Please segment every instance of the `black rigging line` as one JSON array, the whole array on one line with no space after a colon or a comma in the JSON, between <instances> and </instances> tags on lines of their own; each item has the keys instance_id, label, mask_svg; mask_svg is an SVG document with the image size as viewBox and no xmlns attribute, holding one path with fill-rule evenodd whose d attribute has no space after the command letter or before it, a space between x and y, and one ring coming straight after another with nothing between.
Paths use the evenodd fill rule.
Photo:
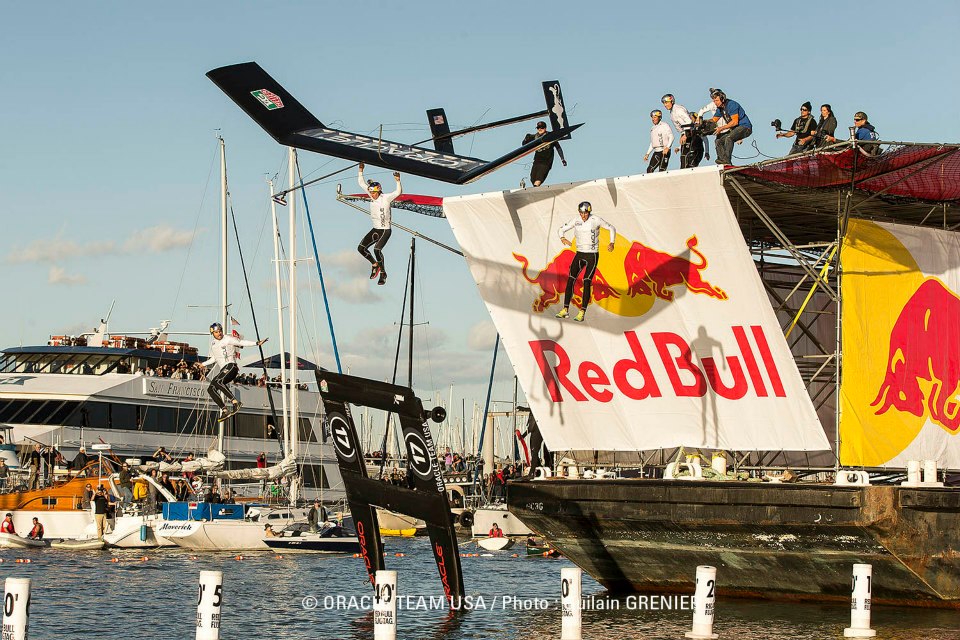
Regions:
<instances>
[{"instance_id":1,"label":"black rigging line","mask_svg":"<svg viewBox=\"0 0 960 640\"><path fill-rule=\"evenodd\" d=\"M254 307L242 250L234 211L231 202L230 211L237 244L237 248L241 264L248 301L250 305L250 311L257 341L261 341ZM270 411L276 433L279 435L280 431L278 427L278 423L275 406L271 390L269 384L264 387L270 407ZM261 362L264 377L269 381L267 374L265 355L262 344L258 346ZM280 353L280 358L282 363L285 354ZM283 455L286 456L288 452L283 450ZM295 388L293 392L297 392Z\"/></svg>"},{"instance_id":2,"label":"black rigging line","mask_svg":"<svg viewBox=\"0 0 960 640\"><path fill-rule=\"evenodd\" d=\"M405 278L405 286L403 300L401 307L401 315L399 326L396 352L391 383L396 385L396 380L403 330L404 326L403 321L406 308L406 304L410 283L410 272L413 256L412 253L408 259L407 271ZM383 478L386 462L387 442L390 430L389 428L393 413L389 413L385 425L385 430L381 446L381 464L379 474L379 479Z\"/></svg>"}]
</instances>

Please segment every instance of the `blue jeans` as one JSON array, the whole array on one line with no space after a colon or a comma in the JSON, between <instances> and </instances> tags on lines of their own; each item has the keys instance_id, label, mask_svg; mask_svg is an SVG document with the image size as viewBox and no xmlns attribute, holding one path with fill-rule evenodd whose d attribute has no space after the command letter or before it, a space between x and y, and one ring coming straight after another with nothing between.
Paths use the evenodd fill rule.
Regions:
<instances>
[{"instance_id":1,"label":"blue jeans","mask_svg":"<svg viewBox=\"0 0 960 640\"><path fill-rule=\"evenodd\" d=\"M752 133L752 128L741 126L737 126L723 133L716 138L716 163L723 165L732 164L731 159L734 144L738 141L749 137Z\"/></svg>"}]
</instances>

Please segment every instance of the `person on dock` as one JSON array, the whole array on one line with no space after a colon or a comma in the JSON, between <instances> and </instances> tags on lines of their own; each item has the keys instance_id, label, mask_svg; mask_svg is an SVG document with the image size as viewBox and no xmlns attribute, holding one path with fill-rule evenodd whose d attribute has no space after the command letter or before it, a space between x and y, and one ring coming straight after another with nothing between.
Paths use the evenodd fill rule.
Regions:
<instances>
[{"instance_id":1,"label":"person on dock","mask_svg":"<svg viewBox=\"0 0 960 640\"><path fill-rule=\"evenodd\" d=\"M662 111L657 109L650 112L652 124L650 132L650 144L646 153L643 157L644 161L650 160L646 172L666 171L669 163L674 136L672 131L667 123L662 121Z\"/></svg>"},{"instance_id":2,"label":"person on dock","mask_svg":"<svg viewBox=\"0 0 960 640\"><path fill-rule=\"evenodd\" d=\"M224 335L223 326L216 322L211 324L209 330L213 338L210 348L210 357L201 364L205 367L215 364L219 366L219 371L210 382L207 390L209 395L220 408L220 414L217 421L223 421L240 410L241 404L234 396L228 385L238 374L238 368L236 362L236 351L238 347L259 346L266 342L267 338L257 341L242 340L232 335ZM227 403L231 403L231 409L227 408Z\"/></svg>"},{"instance_id":3,"label":"person on dock","mask_svg":"<svg viewBox=\"0 0 960 640\"><path fill-rule=\"evenodd\" d=\"M98 487L96 494L93 499L94 518L96 526L97 534L98 539L102 539L106 528L107 514L109 506L109 502L102 487Z\"/></svg>"},{"instance_id":4,"label":"person on dock","mask_svg":"<svg viewBox=\"0 0 960 640\"><path fill-rule=\"evenodd\" d=\"M90 483L87 483L84 488L81 498L81 507L83 510L87 510L91 509L92 501L95 494Z\"/></svg>"},{"instance_id":5,"label":"person on dock","mask_svg":"<svg viewBox=\"0 0 960 640\"><path fill-rule=\"evenodd\" d=\"M568 166L558 140L549 144L535 152L533 164L531 168L530 178L534 187L540 186L546 179L552 167L554 156L554 148L560 157L563 167ZM523 144L527 144L546 135L547 131L547 124L543 121L536 122L536 134L526 134L523 140Z\"/></svg>"},{"instance_id":6,"label":"person on dock","mask_svg":"<svg viewBox=\"0 0 960 640\"><path fill-rule=\"evenodd\" d=\"M391 226L392 214L391 203L402 194L401 178L399 172L392 173L397 185L396 190L384 196L381 184L375 181L365 182L363 174L365 165L361 162L359 166L358 183L370 196L370 213L373 227L363 238L358 246L358 251L371 265L371 272L370 279L374 279L379 275L378 285L384 285L387 277L383 252L392 232ZM369 253L372 245L374 254Z\"/></svg>"},{"instance_id":7,"label":"person on dock","mask_svg":"<svg viewBox=\"0 0 960 640\"><path fill-rule=\"evenodd\" d=\"M2 523L0 523L0 533L5 533L9 534L16 535L15 527L12 518L12 513L6 513L5 517Z\"/></svg>"},{"instance_id":8,"label":"person on dock","mask_svg":"<svg viewBox=\"0 0 960 640\"><path fill-rule=\"evenodd\" d=\"M85 468L89 461L85 448L81 446L77 454L71 462L70 467L71 471L79 472Z\"/></svg>"},{"instance_id":9,"label":"person on dock","mask_svg":"<svg viewBox=\"0 0 960 640\"><path fill-rule=\"evenodd\" d=\"M500 538L505 537L503 532L497 523L493 523L492 527L489 532L489 538Z\"/></svg>"},{"instance_id":10,"label":"person on dock","mask_svg":"<svg viewBox=\"0 0 960 640\"><path fill-rule=\"evenodd\" d=\"M9 468L6 464L4 459L0 458L0 492L6 492L8 488L9 476Z\"/></svg>"},{"instance_id":11,"label":"person on dock","mask_svg":"<svg viewBox=\"0 0 960 640\"><path fill-rule=\"evenodd\" d=\"M315 500L308 513L307 518L310 533L316 533L320 529L318 528L320 513L320 505L319 500Z\"/></svg>"},{"instance_id":12,"label":"person on dock","mask_svg":"<svg viewBox=\"0 0 960 640\"><path fill-rule=\"evenodd\" d=\"M37 540L42 540L44 536L44 528L36 516L32 520L33 526L27 537L28 539Z\"/></svg>"},{"instance_id":13,"label":"person on dock","mask_svg":"<svg viewBox=\"0 0 960 640\"><path fill-rule=\"evenodd\" d=\"M564 319L568 317L575 284L579 274L583 272L583 285L581 307L574 321L583 322L586 309L590 301L592 282L597 266L599 247L599 232L601 228L607 229L609 236L608 251L613 252L616 232L614 227L598 216L592 216L592 206L590 202L584 201L578 205L579 218L571 220L559 228L559 235L563 244L570 247L573 243L564 236L566 232L573 229L576 242L576 253L569 270L562 310L556 314L557 318Z\"/></svg>"}]
</instances>

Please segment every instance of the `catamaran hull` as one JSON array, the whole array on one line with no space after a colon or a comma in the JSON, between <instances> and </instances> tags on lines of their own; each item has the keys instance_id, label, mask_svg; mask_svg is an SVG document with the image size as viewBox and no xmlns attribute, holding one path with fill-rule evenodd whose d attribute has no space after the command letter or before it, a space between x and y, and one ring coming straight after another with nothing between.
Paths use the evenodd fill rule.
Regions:
<instances>
[{"instance_id":1,"label":"catamaran hull","mask_svg":"<svg viewBox=\"0 0 960 640\"><path fill-rule=\"evenodd\" d=\"M829 485L786 485L648 480L550 480L509 483L508 503L512 512L611 592L692 592L697 565L717 566L717 595L784 600L849 601L852 564L873 564L873 603L960 608L960 491L955 489L903 488L894 486L840 487Z\"/></svg>"}]
</instances>

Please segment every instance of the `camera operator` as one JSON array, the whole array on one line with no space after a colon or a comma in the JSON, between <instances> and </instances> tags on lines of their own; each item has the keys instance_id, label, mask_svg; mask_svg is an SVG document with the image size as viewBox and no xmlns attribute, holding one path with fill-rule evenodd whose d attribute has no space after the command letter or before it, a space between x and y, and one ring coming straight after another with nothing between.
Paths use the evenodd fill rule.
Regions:
<instances>
[{"instance_id":1,"label":"camera operator","mask_svg":"<svg viewBox=\"0 0 960 640\"><path fill-rule=\"evenodd\" d=\"M672 120L680 136L680 146L674 150L680 155L680 168L697 167L704 156L705 150L705 139L696 128L697 115L692 116L683 105L676 104L673 94L665 94L660 101L670 113Z\"/></svg>"},{"instance_id":2,"label":"camera operator","mask_svg":"<svg viewBox=\"0 0 960 640\"><path fill-rule=\"evenodd\" d=\"M820 147L836 142L835 133L838 125L837 120L832 111L831 104L823 104L820 109L821 115L817 127L817 132L815 138L815 146Z\"/></svg>"},{"instance_id":3,"label":"camera operator","mask_svg":"<svg viewBox=\"0 0 960 640\"><path fill-rule=\"evenodd\" d=\"M735 101L728 99L723 90L715 89L711 93L715 110L712 121L719 123L716 129L716 163L722 165L731 164L733 145L752 135L752 124L741 105ZM722 118L724 124L719 124Z\"/></svg>"},{"instance_id":4,"label":"camera operator","mask_svg":"<svg viewBox=\"0 0 960 640\"><path fill-rule=\"evenodd\" d=\"M800 116L794 120L790 130L786 131L777 131L776 136L777 139L784 137L796 137L788 155L801 153L813 148L817 125L815 118L810 114L812 107L809 101L800 106ZM779 119L771 123L775 127L779 128Z\"/></svg>"}]
</instances>

